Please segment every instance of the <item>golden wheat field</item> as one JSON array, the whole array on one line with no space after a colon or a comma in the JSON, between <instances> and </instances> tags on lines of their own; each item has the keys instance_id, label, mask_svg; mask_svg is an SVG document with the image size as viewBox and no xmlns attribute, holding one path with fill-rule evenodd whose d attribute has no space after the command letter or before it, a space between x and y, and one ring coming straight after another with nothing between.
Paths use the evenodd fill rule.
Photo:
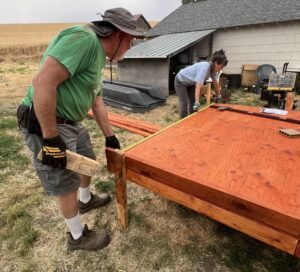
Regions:
<instances>
[{"instance_id":1,"label":"golden wheat field","mask_svg":"<svg viewBox=\"0 0 300 272\"><path fill-rule=\"evenodd\" d=\"M3 58L9 56L15 58L20 55L27 56L37 57L41 55L44 50L53 37L62 30L69 27L73 25L78 25L83 23L60 23L58 24L0 24L0 57Z\"/></svg>"}]
</instances>

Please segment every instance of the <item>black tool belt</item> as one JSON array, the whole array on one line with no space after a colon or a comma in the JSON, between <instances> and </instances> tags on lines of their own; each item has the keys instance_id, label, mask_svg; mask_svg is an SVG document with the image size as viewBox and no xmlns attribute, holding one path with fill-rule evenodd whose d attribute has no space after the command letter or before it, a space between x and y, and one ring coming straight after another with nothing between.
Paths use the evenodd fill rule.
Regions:
<instances>
[{"instance_id":1,"label":"black tool belt","mask_svg":"<svg viewBox=\"0 0 300 272\"><path fill-rule=\"evenodd\" d=\"M57 116L56 119L56 123L59 124L64 124L75 125L77 122L66 119L62 117Z\"/></svg>"},{"instance_id":2,"label":"black tool belt","mask_svg":"<svg viewBox=\"0 0 300 272\"><path fill-rule=\"evenodd\" d=\"M42 136L42 133L40 125L35 113L33 104L30 105L32 106L21 105L18 107L17 112L17 117L19 128L21 127L27 129L29 134L35 134L41 136ZM56 119L57 124L65 124L74 125L78 122L76 122L57 116Z\"/></svg>"}]
</instances>

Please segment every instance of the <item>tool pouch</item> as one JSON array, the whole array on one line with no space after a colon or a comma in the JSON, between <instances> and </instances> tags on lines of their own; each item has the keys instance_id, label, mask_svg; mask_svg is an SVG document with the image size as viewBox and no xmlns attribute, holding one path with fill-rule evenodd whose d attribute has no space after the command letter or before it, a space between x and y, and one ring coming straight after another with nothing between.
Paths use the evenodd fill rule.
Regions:
<instances>
[{"instance_id":1,"label":"tool pouch","mask_svg":"<svg viewBox=\"0 0 300 272\"><path fill-rule=\"evenodd\" d=\"M35 113L34 106L32 102L29 112L28 123L28 133L32 134L36 134L37 135L42 136L42 133L40 125Z\"/></svg>"},{"instance_id":2,"label":"tool pouch","mask_svg":"<svg viewBox=\"0 0 300 272\"><path fill-rule=\"evenodd\" d=\"M26 128L28 127L28 120L30 107L25 105L20 105L17 110L17 118L19 129L21 128L19 127Z\"/></svg>"},{"instance_id":3,"label":"tool pouch","mask_svg":"<svg viewBox=\"0 0 300 272\"><path fill-rule=\"evenodd\" d=\"M42 133L41 128L35 113L33 103L32 103L30 107L25 105L20 105L18 108L17 112L17 116L19 127L22 127L27 129L29 134L35 134L41 136L42 136Z\"/></svg>"}]
</instances>

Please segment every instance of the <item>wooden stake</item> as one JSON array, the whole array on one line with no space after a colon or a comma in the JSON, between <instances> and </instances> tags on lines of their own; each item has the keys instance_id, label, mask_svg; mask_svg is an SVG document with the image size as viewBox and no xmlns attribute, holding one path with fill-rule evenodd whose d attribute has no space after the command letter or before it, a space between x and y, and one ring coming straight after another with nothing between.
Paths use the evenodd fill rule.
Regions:
<instances>
[{"instance_id":1,"label":"wooden stake","mask_svg":"<svg viewBox=\"0 0 300 272\"><path fill-rule=\"evenodd\" d=\"M127 228L128 226L128 221L127 198L126 178L125 159L125 153L119 150L114 150L110 148L106 149L107 160L112 162L108 164L108 168L109 170L114 172L115 176L116 193L117 207L117 215L118 221L123 228Z\"/></svg>"},{"instance_id":2,"label":"wooden stake","mask_svg":"<svg viewBox=\"0 0 300 272\"><path fill-rule=\"evenodd\" d=\"M293 109L293 106L295 94L294 92L288 92L287 94L287 98L285 106L285 110L290 111L294 110Z\"/></svg>"}]
</instances>

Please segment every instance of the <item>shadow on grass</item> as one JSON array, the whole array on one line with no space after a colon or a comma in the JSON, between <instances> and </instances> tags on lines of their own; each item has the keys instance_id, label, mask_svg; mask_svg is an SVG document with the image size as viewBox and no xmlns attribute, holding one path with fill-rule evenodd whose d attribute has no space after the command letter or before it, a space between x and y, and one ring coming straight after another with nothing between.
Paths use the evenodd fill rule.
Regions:
<instances>
[{"instance_id":1,"label":"shadow on grass","mask_svg":"<svg viewBox=\"0 0 300 272\"><path fill-rule=\"evenodd\" d=\"M259 266L263 271L290 272L296 272L300 271L300 260L288 254L283 252L241 233L222 224L216 223L216 233L218 238L214 243L207 246L206 251L207 253L217 259L220 264L223 264L232 271L239 271L243 272L258 271Z\"/></svg>"}]
</instances>

